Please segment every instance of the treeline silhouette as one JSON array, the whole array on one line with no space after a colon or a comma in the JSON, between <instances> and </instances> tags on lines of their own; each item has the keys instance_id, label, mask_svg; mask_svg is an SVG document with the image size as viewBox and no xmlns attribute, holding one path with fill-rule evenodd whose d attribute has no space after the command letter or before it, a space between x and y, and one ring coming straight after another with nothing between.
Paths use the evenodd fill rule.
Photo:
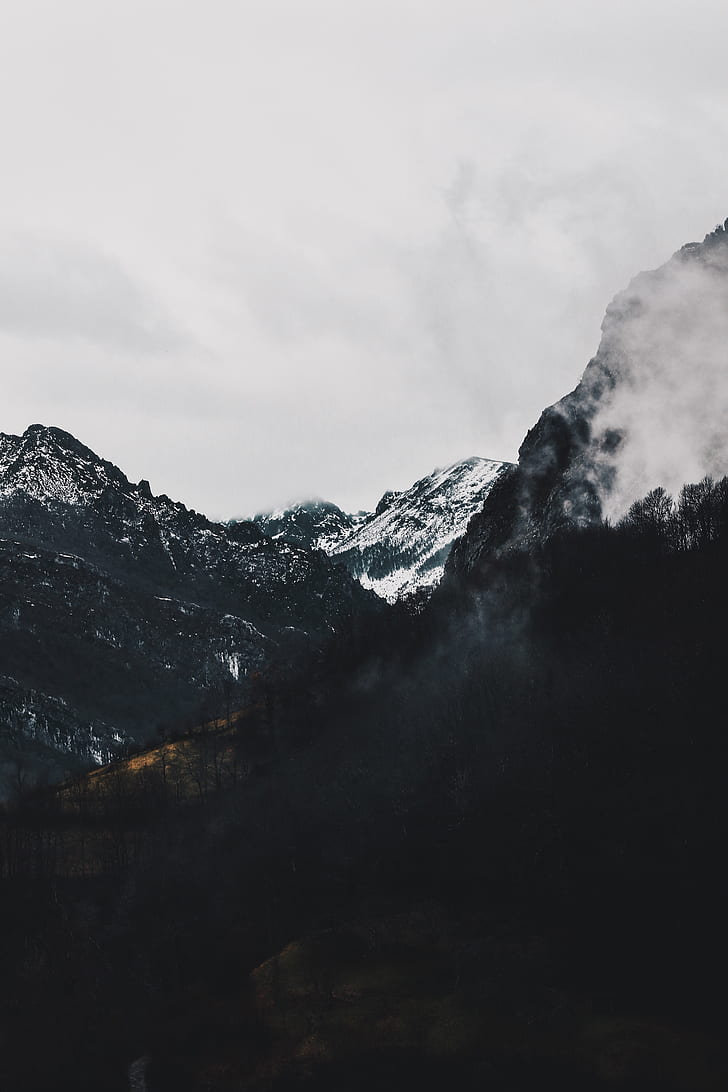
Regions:
<instances>
[{"instance_id":1,"label":"treeline silhouette","mask_svg":"<svg viewBox=\"0 0 728 1092\"><path fill-rule=\"evenodd\" d=\"M271 1045L246 991L250 970L296 938L359 919L437 906L450 923L446 949L452 953L452 987L475 1005L496 987L499 1008L547 1028L578 998L602 1013L641 1012L688 1032L720 1037L724 1029L728 883L723 864L728 828L726 769L725 629L728 607L728 478L685 486L675 501L658 488L633 506L621 523L564 532L537 547L493 559L476 587L447 583L423 612L396 607L316 653L287 650L268 675L253 679L244 709L233 709L220 694L182 739L169 739L128 763L21 799L1 816L0 837L3 896L0 924L3 1088L124 1088L129 1061L149 1054L151 1088L221 1088L289 1086L261 1080L259 1067ZM468 1057L448 1075L464 1087L479 1086L487 1062L496 1087L539 1088L552 1077L565 1089L585 1087L563 1059L524 1069L523 1057ZM677 1077L609 1076L594 1076L592 1088L683 1088ZM354 1073L318 1066L307 1074L315 1087L358 1087ZM506 934L498 977L481 939ZM527 938L537 936L549 960L523 955ZM444 1074L419 1067L418 1082L433 1088ZM720 1088L712 1073L694 1076L694 1088ZM373 1034L368 1080L381 1079Z\"/></svg>"}]
</instances>

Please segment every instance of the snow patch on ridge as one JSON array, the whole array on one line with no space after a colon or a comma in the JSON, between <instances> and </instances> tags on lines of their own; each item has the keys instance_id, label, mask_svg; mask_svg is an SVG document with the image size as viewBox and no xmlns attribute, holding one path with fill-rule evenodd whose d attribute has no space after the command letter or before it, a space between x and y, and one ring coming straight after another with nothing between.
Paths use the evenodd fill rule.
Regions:
<instances>
[{"instance_id":1,"label":"snow patch on ridge","mask_svg":"<svg viewBox=\"0 0 728 1092\"><path fill-rule=\"evenodd\" d=\"M328 502L314 500L254 518L262 530L278 540L293 542L304 541L309 547L322 550L333 559L341 561L363 587L392 602L423 589L431 589L440 582L451 544L463 534L472 515L481 509L490 490L509 464L475 457L438 469L405 491L385 493L374 512L349 515Z\"/></svg>"}]
</instances>

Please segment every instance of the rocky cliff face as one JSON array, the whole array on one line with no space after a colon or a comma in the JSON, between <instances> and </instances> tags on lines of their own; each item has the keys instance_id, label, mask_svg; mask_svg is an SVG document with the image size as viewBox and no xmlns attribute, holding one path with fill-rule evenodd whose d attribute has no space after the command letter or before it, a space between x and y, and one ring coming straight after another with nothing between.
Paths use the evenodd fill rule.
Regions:
<instances>
[{"instance_id":1,"label":"rocky cliff face","mask_svg":"<svg viewBox=\"0 0 728 1092\"><path fill-rule=\"evenodd\" d=\"M478 458L472 458L433 472L403 492L389 491L384 494L373 512L348 515L328 502L313 501L278 512L254 517L256 522L266 532L288 542L298 542L322 550L345 567L364 587L391 602L436 585L442 576L445 561L454 540L463 534L472 515L481 509L487 496L508 469L509 464Z\"/></svg>"},{"instance_id":2,"label":"rocky cliff face","mask_svg":"<svg viewBox=\"0 0 728 1092\"><path fill-rule=\"evenodd\" d=\"M563 527L588 525L605 517L619 519L631 502L658 485L672 491L707 474L723 476L728 469L728 220L699 243L687 244L659 269L638 275L607 309L599 348L575 390L544 411L521 445L518 465L502 476L449 558L448 573L455 578L476 577L488 560L509 549L548 537Z\"/></svg>"},{"instance_id":3,"label":"rocky cliff face","mask_svg":"<svg viewBox=\"0 0 728 1092\"><path fill-rule=\"evenodd\" d=\"M218 525L164 496L153 497L148 483L131 484L123 473L62 430L35 425L19 437L0 435L0 736L11 749L31 744L34 754L61 756L60 762L106 759L128 740L147 738L161 721L174 721L198 710L205 691L234 691L284 641L319 641L369 605L366 593L323 555L268 538L253 524Z\"/></svg>"}]
</instances>

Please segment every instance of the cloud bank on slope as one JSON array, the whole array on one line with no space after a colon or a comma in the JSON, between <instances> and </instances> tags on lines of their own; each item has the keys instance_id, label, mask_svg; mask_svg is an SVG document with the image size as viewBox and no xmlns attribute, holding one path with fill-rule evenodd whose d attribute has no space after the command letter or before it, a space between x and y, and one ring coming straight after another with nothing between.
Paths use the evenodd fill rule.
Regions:
<instances>
[{"instance_id":1,"label":"cloud bank on slope","mask_svg":"<svg viewBox=\"0 0 728 1092\"><path fill-rule=\"evenodd\" d=\"M592 434L597 442L612 431L620 436L619 444L600 446L598 481L612 483L601 495L605 517L619 519L632 502L658 485L675 494L685 482L696 481L707 475L722 476L728 473L728 228L721 226L701 244L688 244L660 269L639 275L609 306L603 325L603 337L598 356L615 381L609 395L599 401L592 423Z\"/></svg>"}]
</instances>

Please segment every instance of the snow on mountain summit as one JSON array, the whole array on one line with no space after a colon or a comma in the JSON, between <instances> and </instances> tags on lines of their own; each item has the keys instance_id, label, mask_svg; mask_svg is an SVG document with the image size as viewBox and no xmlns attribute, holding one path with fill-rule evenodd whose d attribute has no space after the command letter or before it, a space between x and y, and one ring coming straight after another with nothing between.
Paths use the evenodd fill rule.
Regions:
<instances>
[{"instance_id":1,"label":"snow on mountain summit","mask_svg":"<svg viewBox=\"0 0 728 1092\"><path fill-rule=\"evenodd\" d=\"M385 494L386 503L380 502L374 515L332 549L331 554L341 559L364 586L391 602L424 588L430 588L440 582L452 543L463 534L472 515L481 509L487 495L508 464L473 456L443 469L437 469L403 492Z\"/></svg>"},{"instance_id":2,"label":"snow on mountain summit","mask_svg":"<svg viewBox=\"0 0 728 1092\"><path fill-rule=\"evenodd\" d=\"M403 492L389 491L383 495L374 512L349 515L328 502L314 501L296 505L279 512L256 516L255 521L269 535L323 550L331 557L342 562L361 584L391 602L439 583L452 542L463 534L472 515L481 509L490 490L509 465L475 456L442 469L437 469Z\"/></svg>"},{"instance_id":3,"label":"snow on mountain summit","mask_svg":"<svg viewBox=\"0 0 728 1092\"><path fill-rule=\"evenodd\" d=\"M0 434L0 492L6 496L18 491L43 502L51 500L71 504L87 503L97 498L109 486L126 493L135 489L120 470L102 459L68 433L58 428L35 424L28 427L22 436Z\"/></svg>"},{"instance_id":4,"label":"snow on mountain summit","mask_svg":"<svg viewBox=\"0 0 728 1092\"><path fill-rule=\"evenodd\" d=\"M294 504L289 507L269 513L262 513L255 516L255 521L264 533L275 539L281 539L289 543L309 549L316 548L328 552L344 537L350 533L361 520L362 515L352 516L344 512L337 505L316 498L311 500Z\"/></svg>"}]
</instances>

